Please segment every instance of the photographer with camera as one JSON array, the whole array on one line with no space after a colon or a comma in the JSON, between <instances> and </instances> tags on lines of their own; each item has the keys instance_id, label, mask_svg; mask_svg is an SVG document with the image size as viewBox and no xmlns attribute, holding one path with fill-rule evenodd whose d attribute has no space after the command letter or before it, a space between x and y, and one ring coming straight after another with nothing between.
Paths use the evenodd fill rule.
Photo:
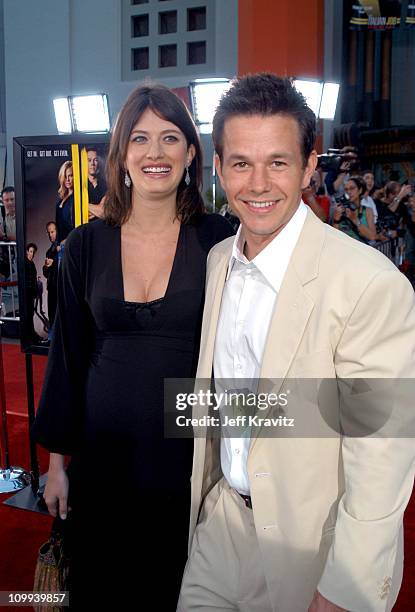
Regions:
<instances>
[{"instance_id":1,"label":"photographer with camera","mask_svg":"<svg viewBox=\"0 0 415 612\"><path fill-rule=\"evenodd\" d=\"M328 149L327 154L319 156L319 167L327 173L325 180L327 191L330 196L340 196L344 194L344 188L346 181L350 179L350 174L357 173L359 166L359 160L356 147L347 146L341 149Z\"/></svg>"},{"instance_id":2,"label":"photographer with camera","mask_svg":"<svg viewBox=\"0 0 415 612\"><path fill-rule=\"evenodd\" d=\"M405 204L413 191L413 186L408 184L402 185L396 181L389 181L385 187L385 193L384 197L376 202L378 207L380 206L379 216L381 217L391 212L396 214L399 218L408 216L406 214Z\"/></svg>"},{"instance_id":3,"label":"photographer with camera","mask_svg":"<svg viewBox=\"0 0 415 612\"><path fill-rule=\"evenodd\" d=\"M345 194L336 198L337 205L334 212L332 226L360 241L364 242L368 242L376 239L376 230L373 215L373 211L363 205L362 200L367 189L365 182L360 176L352 176L347 181L345 185Z\"/></svg>"},{"instance_id":4,"label":"photographer with camera","mask_svg":"<svg viewBox=\"0 0 415 612\"><path fill-rule=\"evenodd\" d=\"M330 199L326 194L322 179L319 171L317 169L313 174L309 186L302 191L302 199L311 209L316 215L320 219L324 222L328 221L330 210Z\"/></svg>"},{"instance_id":5,"label":"photographer with camera","mask_svg":"<svg viewBox=\"0 0 415 612\"><path fill-rule=\"evenodd\" d=\"M409 222L409 215L406 204L409 196L412 192L412 185L401 185L396 181L390 181L385 185L384 192L384 196L380 199L375 200L378 212L378 219L377 228L378 232L377 239L383 241L387 240L391 238L396 238L398 234L398 229L402 221Z\"/></svg>"}]
</instances>

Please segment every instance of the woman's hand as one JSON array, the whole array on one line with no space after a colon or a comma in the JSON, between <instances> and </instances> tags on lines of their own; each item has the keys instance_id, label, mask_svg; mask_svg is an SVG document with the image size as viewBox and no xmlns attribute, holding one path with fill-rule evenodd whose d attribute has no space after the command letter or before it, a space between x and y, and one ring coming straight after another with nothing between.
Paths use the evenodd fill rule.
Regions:
<instances>
[{"instance_id":1,"label":"woman's hand","mask_svg":"<svg viewBox=\"0 0 415 612\"><path fill-rule=\"evenodd\" d=\"M353 210L349 208L348 207L345 211L345 214L348 219L349 219L356 225L358 221L358 213L357 209L355 210Z\"/></svg>"},{"instance_id":2,"label":"woman's hand","mask_svg":"<svg viewBox=\"0 0 415 612\"><path fill-rule=\"evenodd\" d=\"M72 509L68 507L68 501L69 481L64 466L64 458L62 455L52 454L51 455L46 485L44 493L44 499L50 514L54 517L56 517L58 512L61 519L66 519L68 512Z\"/></svg>"},{"instance_id":3,"label":"woman's hand","mask_svg":"<svg viewBox=\"0 0 415 612\"><path fill-rule=\"evenodd\" d=\"M341 218L344 213L345 209L341 204L337 204L339 205L336 205L335 210L333 216L333 221L337 223L339 222Z\"/></svg>"}]
</instances>

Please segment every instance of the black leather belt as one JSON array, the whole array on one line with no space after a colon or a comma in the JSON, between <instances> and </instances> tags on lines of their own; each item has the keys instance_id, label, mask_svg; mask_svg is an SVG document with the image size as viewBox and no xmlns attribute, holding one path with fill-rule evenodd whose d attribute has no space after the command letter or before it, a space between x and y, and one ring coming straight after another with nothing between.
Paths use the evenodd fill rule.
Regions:
<instances>
[{"instance_id":1,"label":"black leather belt","mask_svg":"<svg viewBox=\"0 0 415 612\"><path fill-rule=\"evenodd\" d=\"M252 503L251 496L245 495L238 492L237 492L239 495L243 500L247 508L253 509L252 508Z\"/></svg>"}]
</instances>

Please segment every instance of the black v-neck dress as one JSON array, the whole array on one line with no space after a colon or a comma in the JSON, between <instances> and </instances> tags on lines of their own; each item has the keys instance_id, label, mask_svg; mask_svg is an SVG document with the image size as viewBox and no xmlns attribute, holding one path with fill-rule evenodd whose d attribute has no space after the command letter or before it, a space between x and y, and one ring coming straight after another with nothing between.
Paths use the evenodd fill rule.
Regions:
<instances>
[{"instance_id":1,"label":"black v-neck dress","mask_svg":"<svg viewBox=\"0 0 415 612\"><path fill-rule=\"evenodd\" d=\"M68 471L70 485L72 566L71 585L71 609L81 609L90 601L114 602L129 601L132 609L141 609L139 602L154 601L154 609L174 610L186 557L192 451L191 440L163 439L163 378L193 377L196 371L203 306L207 254L214 244L233 234L231 226L220 215L202 215L193 223L181 226L173 265L165 297L148 303L127 302L124 297L121 257L121 229L99 221L76 228L67 239L58 282L58 306L46 375L32 433L36 441L51 451L72 456Z\"/></svg>"}]
</instances>

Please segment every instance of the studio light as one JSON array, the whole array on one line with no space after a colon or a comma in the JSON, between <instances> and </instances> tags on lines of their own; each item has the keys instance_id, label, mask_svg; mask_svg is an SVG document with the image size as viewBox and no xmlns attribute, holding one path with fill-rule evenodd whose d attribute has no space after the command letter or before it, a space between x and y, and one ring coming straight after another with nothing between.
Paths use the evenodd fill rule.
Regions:
<instances>
[{"instance_id":1,"label":"studio light","mask_svg":"<svg viewBox=\"0 0 415 612\"><path fill-rule=\"evenodd\" d=\"M110 120L108 106L108 99L106 94L93 94L95 95L74 96L70 96L53 100L55 112L56 121L59 133L83 132L88 133L104 133L110 131Z\"/></svg>"},{"instance_id":2,"label":"studio light","mask_svg":"<svg viewBox=\"0 0 415 612\"><path fill-rule=\"evenodd\" d=\"M335 115L339 90L340 85L336 83L324 83L322 97L319 114L319 118L333 120Z\"/></svg>"},{"instance_id":3,"label":"studio light","mask_svg":"<svg viewBox=\"0 0 415 612\"><path fill-rule=\"evenodd\" d=\"M59 134L67 134L72 132L72 126L68 98L57 98L53 100L56 123Z\"/></svg>"},{"instance_id":4,"label":"studio light","mask_svg":"<svg viewBox=\"0 0 415 612\"><path fill-rule=\"evenodd\" d=\"M333 120L335 115L340 84L302 79L294 79L293 82L294 86L299 92L303 94L309 107L313 110L317 118Z\"/></svg>"},{"instance_id":5,"label":"studio light","mask_svg":"<svg viewBox=\"0 0 415 612\"><path fill-rule=\"evenodd\" d=\"M318 116L321 100L323 86L322 82L307 80L296 79L294 82L294 87L305 97L307 104L311 109L318 118Z\"/></svg>"},{"instance_id":6,"label":"studio light","mask_svg":"<svg viewBox=\"0 0 415 612\"><path fill-rule=\"evenodd\" d=\"M189 83L191 101L193 114L195 121L199 128L200 133L204 134L208 134L212 132L212 124L214 113L222 96L230 88L230 80L225 78L213 78L211 79L197 79Z\"/></svg>"},{"instance_id":7,"label":"studio light","mask_svg":"<svg viewBox=\"0 0 415 612\"><path fill-rule=\"evenodd\" d=\"M110 124L107 97L105 94L100 94L96 95L76 96L70 98L72 109L72 113L75 131L86 132L108 132L110 128Z\"/></svg>"}]
</instances>

